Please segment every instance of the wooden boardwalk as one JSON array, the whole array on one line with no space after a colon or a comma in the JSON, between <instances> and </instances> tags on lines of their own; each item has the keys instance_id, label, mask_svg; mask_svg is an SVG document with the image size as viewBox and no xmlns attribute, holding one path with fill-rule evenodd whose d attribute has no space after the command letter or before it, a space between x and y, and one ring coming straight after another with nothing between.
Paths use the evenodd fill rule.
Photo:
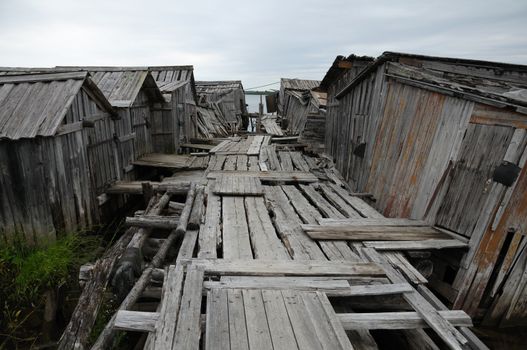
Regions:
<instances>
[{"instance_id":1,"label":"wooden boardwalk","mask_svg":"<svg viewBox=\"0 0 527 350\"><path fill-rule=\"evenodd\" d=\"M158 307L149 311L139 311L131 304L122 306L108 326L110 330L144 331L141 346L148 349L378 349L379 333L371 334L370 330L387 330L403 339L408 349L437 349L445 346L451 349L483 349L487 348L470 332L471 320L463 311L449 311L426 287L427 279L408 259L423 260L433 249L464 248L466 243L437 228L410 220L385 218L359 197L351 195L345 188L337 172L325 160L282 147L278 152L269 136L250 136L246 138L231 138L211 149L204 175L197 186L192 184L186 203L178 213L179 226L168 232L180 248L176 259L162 267L149 263L155 272L164 276ZM142 298L151 298L156 283L139 280L134 288L138 304ZM102 349L107 342L103 333L93 349ZM156 217L141 222L156 222ZM167 223L158 218L160 225Z\"/></svg>"}]
</instances>

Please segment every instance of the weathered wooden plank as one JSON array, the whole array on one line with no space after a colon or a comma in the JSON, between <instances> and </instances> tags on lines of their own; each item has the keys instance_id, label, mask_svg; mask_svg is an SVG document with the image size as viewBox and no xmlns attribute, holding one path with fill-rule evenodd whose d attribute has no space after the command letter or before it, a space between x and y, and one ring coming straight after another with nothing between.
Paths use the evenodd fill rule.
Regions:
<instances>
[{"instance_id":1,"label":"weathered wooden plank","mask_svg":"<svg viewBox=\"0 0 527 350\"><path fill-rule=\"evenodd\" d=\"M341 313L337 315L345 330L361 329L410 329L425 328L429 326L417 312L381 312L377 313ZM460 326L471 327L472 323L471 318L462 310L439 311L440 315L454 326Z\"/></svg>"},{"instance_id":2,"label":"weathered wooden plank","mask_svg":"<svg viewBox=\"0 0 527 350\"><path fill-rule=\"evenodd\" d=\"M305 260L311 259L320 260L324 260L325 256L321 250L312 239L305 235L300 226L302 222L289 202L289 201L279 186L264 186L265 198L274 215L274 220L276 229L288 251L292 258L298 260L300 259Z\"/></svg>"},{"instance_id":3,"label":"weathered wooden plank","mask_svg":"<svg viewBox=\"0 0 527 350\"><path fill-rule=\"evenodd\" d=\"M223 257L226 259L251 259L253 258L249 236L249 232L247 223L246 214L243 197L232 197L224 196L222 198L223 224Z\"/></svg>"},{"instance_id":4,"label":"weathered wooden plank","mask_svg":"<svg viewBox=\"0 0 527 350\"><path fill-rule=\"evenodd\" d=\"M357 211L328 186L328 185L321 183L319 186L322 192L331 204L343 213L344 213L346 217L353 218L361 218L361 214Z\"/></svg>"},{"instance_id":5,"label":"weathered wooden plank","mask_svg":"<svg viewBox=\"0 0 527 350\"><path fill-rule=\"evenodd\" d=\"M375 248L377 250L426 250L435 249L458 248L466 248L468 245L465 243L458 240L452 239L431 239L433 240L413 241L364 241L363 244L367 247Z\"/></svg>"},{"instance_id":6,"label":"weathered wooden plank","mask_svg":"<svg viewBox=\"0 0 527 350\"><path fill-rule=\"evenodd\" d=\"M402 227L417 226L430 226L430 224L424 221L420 220L416 220L400 218L387 218L381 217L379 218L355 218L343 219L325 218L321 218L317 221L322 225L347 225L370 226L390 226L397 227L404 226Z\"/></svg>"},{"instance_id":7,"label":"weathered wooden plank","mask_svg":"<svg viewBox=\"0 0 527 350\"><path fill-rule=\"evenodd\" d=\"M155 331L156 324L159 318L159 314L154 312L143 312L137 311L119 310L115 319L114 328L119 330L132 331L152 332Z\"/></svg>"},{"instance_id":8,"label":"weathered wooden plank","mask_svg":"<svg viewBox=\"0 0 527 350\"><path fill-rule=\"evenodd\" d=\"M199 345L201 330L201 324L200 320L201 312L202 287L203 285L204 271L200 266L192 265L187 268L187 275L181 300L181 305L178 317L174 338L173 348L180 349L197 349Z\"/></svg>"},{"instance_id":9,"label":"weathered wooden plank","mask_svg":"<svg viewBox=\"0 0 527 350\"><path fill-rule=\"evenodd\" d=\"M169 229L174 229L178 226L179 222L179 217L161 216L142 216L140 217L127 217L125 220L125 224L128 226L144 227L148 228Z\"/></svg>"},{"instance_id":10,"label":"weathered wooden plank","mask_svg":"<svg viewBox=\"0 0 527 350\"><path fill-rule=\"evenodd\" d=\"M306 183L317 182L318 180L314 175L310 173L293 171L294 172L270 171L248 171L244 172L232 171L210 171L207 176L208 179L217 179L221 176L229 177L244 176L256 177L263 181L270 182L283 182L302 183Z\"/></svg>"},{"instance_id":11,"label":"weathered wooden plank","mask_svg":"<svg viewBox=\"0 0 527 350\"><path fill-rule=\"evenodd\" d=\"M274 349L277 350L299 349L297 343L287 312L281 292L279 291L265 289L261 291L265 309L267 315L270 333Z\"/></svg>"},{"instance_id":12,"label":"weathered wooden plank","mask_svg":"<svg viewBox=\"0 0 527 350\"><path fill-rule=\"evenodd\" d=\"M263 300L261 290L242 290L244 305L246 325L250 349L260 349L265 350L273 348L273 346Z\"/></svg>"},{"instance_id":13,"label":"weathered wooden plank","mask_svg":"<svg viewBox=\"0 0 527 350\"><path fill-rule=\"evenodd\" d=\"M425 321L445 342L450 348L458 350L464 349L468 344L468 340L450 323L442 317L436 309L429 303L416 291L413 292L402 294L405 299L417 312ZM398 283L405 282L404 278L387 262L385 258L374 249L370 248L364 248L363 253L367 255L371 260L382 265L389 279L393 282Z\"/></svg>"},{"instance_id":14,"label":"weathered wooden plank","mask_svg":"<svg viewBox=\"0 0 527 350\"><path fill-rule=\"evenodd\" d=\"M312 321L311 316L306 308L299 292L290 290L283 290L282 293L287 311L298 345L299 349L323 349L320 339L317 339L317 333Z\"/></svg>"},{"instance_id":15,"label":"weathered wooden plank","mask_svg":"<svg viewBox=\"0 0 527 350\"><path fill-rule=\"evenodd\" d=\"M160 316L156 325L156 332L154 344L155 344L154 349L172 349L174 338L174 334L176 327L176 321L178 318L183 288L184 271L182 265L170 265L165 273L165 276L163 286L163 292L161 304Z\"/></svg>"},{"instance_id":16,"label":"weathered wooden plank","mask_svg":"<svg viewBox=\"0 0 527 350\"><path fill-rule=\"evenodd\" d=\"M207 204L204 223L200 227L198 245L199 243L198 258L216 258L217 254L217 247L219 243L216 238L221 237L221 230L220 226L221 216L221 197L214 194L211 189L214 185L213 181L207 185Z\"/></svg>"},{"instance_id":17,"label":"weathered wooden plank","mask_svg":"<svg viewBox=\"0 0 527 350\"><path fill-rule=\"evenodd\" d=\"M342 325L335 312L329 300L325 294L321 292L316 293L318 300L321 304L325 314L328 319L335 336L339 344L342 349L351 349L353 348L348 337L347 336Z\"/></svg>"},{"instance_id":18,"label":"weathered wooden plank","mask_svg":"<svg viewBox=\"0 0 527 350\"><path fill-rule=\"evenodd\" d=\"M228 297L228 306L229 318L228 322L229 326L230 346L231 350L248 350L249 348L248 331L247 333L246 318L242 291L238 289L227 289Z\"/></svg>"},{"instance_id":19,"label":"weathered wooden plank","mask_svg":"<svg viewBox=\"0 0 527 350\"><path fill-rule=\"evenodd\" d=\"M204 282L204 289L224 289L228 288L247 289L267 289L271 290L290 289L309 291L316 291L321 290L329 293L338 291L345 292L351 289L347 280L326 278L327 279L307 277L286 277L244 276L239 276L227 278L229 276L225 276L219 281L208 281Z\"/></svg>"},{"instance_id":20,"label":"weathered wooden plank","mask_svg":"<svg viewBox=\"0 0 527 350\"><path fill-rule=\"evenodd\" d=\"M226 289L211 289L207 294L206 324L205 339L205 349L230 349L229 322L228 297Z\"/></svg>"},{"instance_id":21,"label":"weathered wooden plank","mask_svg":"<svg viewBox=\"0 0 527 350\"><path fill-rule=\"evenodd\" d=\"M344 214L334 207L318 192L316 190L313 186L309 185L300 185L300 188L305 195L311 200L324 215L328 217L339 218L345 218Z\"/></svg>"},{"instance_id":22,"label":"weathered wooden plank","mask_svg":"<svg viewBox=\"0 0 527 350\"><path fill-rule=\"evenodd\" d=\"M255 135L247 151L247 155L251 156L258 155L259 155L261 146L264 139L264 136L262 135Z\"/></svg>"},{"instance_id":23,"label":"weathered wooden plank","mask_svg":"<svg viewBox=\"0 0 527 350\"><path fill-rule=\"evenodd\" d=\"M246 209L249 232L251 239L251 244L253 249L254 255L256 259L266 259L289 260L291 259L286 249L278 237L270 217L263 198L257 197L246 197L244 200Z\"/></svg>"},{"instance_id":24,"label":"weathered wooden plank","mask_svg":"<svg viewBox=\"0 0 527 350\"><path fill-rule=\"evenodd\" d=\"M247 176L239 176L221 176L216 179L216 184L214 189L214 193L218 195L241 196L259 196L263 195L263 188L259 179L255 177Z\"/></svg>"},{"instance_id":25,"label":"weathered wooden plank","mask_svg":"<svg viewBox=\"0 0 527 350\"><path fill-rule=\"evenodd\" d=\"M216 275L250 275L273 276L279 275L292 276L384 276L384 270L374 263L363 263L340 261L326 261L308 260L296 261L262 260L264 259L252 260L235 260L213 259L192 259L194 260L182 259L181 263L193 263L202 266L205 270L207 274Z\"/></svg>"},{"instance_id":26,"label":"weathered wooden plank","mask_svg":"<svg viewBox=\"0 0 527 350\"><path fill-rule=\"evenodd\" d=\"M302 225L302 229L313 239L320 239L368 241L380 240L385 241L415 241L441 239L450 238L449 236L431 227L424 226L418 227L411 226L407 227L401 226L395 226L397 227L378 225L368 225L364 226L360 225L326 225Z\"/></svg>"}]
</instances>

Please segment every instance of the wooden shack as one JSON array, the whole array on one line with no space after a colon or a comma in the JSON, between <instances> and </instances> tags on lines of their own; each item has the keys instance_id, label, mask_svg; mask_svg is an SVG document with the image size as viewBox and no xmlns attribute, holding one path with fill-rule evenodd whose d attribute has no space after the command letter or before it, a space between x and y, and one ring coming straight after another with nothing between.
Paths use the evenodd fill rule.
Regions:
<instances>
[{"instance_id":1,"label":"wooden shack","mask_svg":"<svg viewBox=\"0 0 527 350\"><path fill-rule=\"evenodd\" d=\"M335 159L337 167L355 191L371 193L376 200L375 206L387 216L423 219L468 242L470 249L452 254L433 252L434 274L429 283L455 308L461 308L487 324L514 325L526 322L527 304L527 241L524 236L527 232L527 179L525 163L527 159L527 66L461 59L432 57L386 52L360 72L341 75L330 82L326 143L327 152Z\"/></svg>"},{"instance_id":2,"label":"wooden shack","mask_svg":"<svg viewBox=\"0 0 527 350\"><path fill-rule=\"evenodd\" d=\"M320 81L316 80L310 80L282 78L280 89L278 96L278 115L281 116L281 127L290 134L301 136L301 141L310 145L315 149L319 151L323 151L325 131L326 105L327 93L319 88Z\"/></svg>"},{"instance_id":3,"label":"wooden shack","mask_svg":"<svg viewBox=\"0 0 527 350\"><path fill-rule=\"evenodd\" d=\"M115 127L113 120L118 115L86 71L73 73L6 75L0 77L0 241L11 240L15 234L30 243L39 243L54 239L58 233L88 228L101 221L101 210L97 198L118 176L114 139Z\"/></svg>"},{"instance_id":4,"label":"wooden shack","mask_svg":"<svg viewBox=\"0 0 527 350\"><path fill-rule=\"evenodd\" d=\"M113 107L117 110L119 117L116 121L116 141L118 141L119 167L119 180L134 180L137 176L133 163L142 156L154 151L152 138L153 110L155 105L164 103L165 101L154 79L146 67L55 67L57 71L65 70L76 71L82 70L90 72L93 80L104 94Z\"/></svg>"},{"instance_id":5,"label":"wooden shack","mask_svg":"<svg viewBox=\"0 0 527 350\"><path fill-rule=\"evenodd\" d=\"M155 105L153 111L152 134L153 148L156 153L173 153L177 152L181 143L189 142L191 138L198 136L196 129L197 110L196 103L197 96L193 70L193 66L188 65L186 66L163 66L147 67L165 98L165 102Z\"/></svg>"},{"instance_id":6,"label":"wooden shack","mask_svg":"<svg viewBox=\"0 0 527 350\"><path fill-rule=\"evenodd\" d=\"M196 84L199 105L203 107L215 109L220 119L225 119L230 127L230 131L236 131L248 121L247 109L245 99L245 93L241 81L197 81Z\"/></svg>"}]
</instances>

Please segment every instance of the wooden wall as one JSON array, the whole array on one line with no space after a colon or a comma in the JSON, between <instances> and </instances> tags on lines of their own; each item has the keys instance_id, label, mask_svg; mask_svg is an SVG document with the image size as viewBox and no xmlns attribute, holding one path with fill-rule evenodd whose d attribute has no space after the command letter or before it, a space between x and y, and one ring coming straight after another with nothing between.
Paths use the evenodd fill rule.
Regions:
<instances>
[{"instance_id":1,"label":"wooden wall","mask_svg":"<svg viewBox=\"0 0 527 350\"><path fill-rule=\"evenodd\" d=\"M31 244L55 239L57 233L74 231L91 227L100 222L100 209L96 198L117 178L117 171L113 138L114 124L108 113L102 111L82 89L68 111L65 118L65 125L72 127L62 129L58 136L11 141L7 140L0 141L0 227L4 230L0 234L0 239L10 239L15 233L20 235ZM95 126L89 128L81 126L80 120L92 121Z\"/></svg>"},{"instance_id":2,"label":"wooden wall","mask_svg":"<svg viewBox=\"0 0 527 350\"><path fill-rule=\"evenodd\" d=\"M335 160L338 168L355 191L372 193L376 200L375 205L385 216L423 219L465 237L470 245L468 252L459 255L440 252L434 254L434 262L437 267L433 285L453 306L462 308L475 317L484 315L486 324L517 325L527 312L524 294L527 282L527 259L525 250L527 229L525 218L527 213L525 167L527 136L527 116L442 93L436 89L422 88L384 75L384 63L355 85L348 93L337 100L334 95L350 82L345 79L335 82L328 92L328 111L326 133L326 150ZM518 165L523 169L519 179L510 188L491 180L494 169L505 160ZM364 156L356 156L353 152L362 142L366 143ZM448 277L453 271L455 278Z\"/></svg>"}]
</instances>

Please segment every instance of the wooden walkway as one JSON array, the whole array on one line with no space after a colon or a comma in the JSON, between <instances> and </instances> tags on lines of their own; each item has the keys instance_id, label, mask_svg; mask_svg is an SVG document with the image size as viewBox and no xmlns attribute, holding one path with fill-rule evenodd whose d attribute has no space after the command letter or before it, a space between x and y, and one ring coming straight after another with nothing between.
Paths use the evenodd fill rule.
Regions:
<instances>
[{"instance_id":1,"label":"wooden walkway","mask_svg":"<svg viewBox=\"0 0 527 350\"><path fill-rule=\"evenodd\" d=\"M372 334L369 330L388 330L387 336L403 339L406 349L487 349L470 331L471 319L462 311L449 311L426 287L427 279L408 259L425 260L434 249L463 248L466 243L437 228L410 220L385 218L359 197L353 196L345 189L339 176L326 160L283 148L279 152L269 136L250 136L245 139L232 137L211 149L203 181L191 186L187 201L178 214L179 225L166 232L179 248L177 258L163 267L150 264L154 272L164 276L158 307L149 311L136 311L132 304L122 306L108 326L111 331L122 330L144 332L141 345L146 349L376 349L381 333ZM142 275L132 292L138 295L135 301L152 297L157 282L145 282ZM103 333L93 349L102 349L107 342ZM146 219L152 226L157 218ZM156 225L168 224L160 219ZM130 220L140 226L141 220Z\"/></svg>"}]
</instances>

